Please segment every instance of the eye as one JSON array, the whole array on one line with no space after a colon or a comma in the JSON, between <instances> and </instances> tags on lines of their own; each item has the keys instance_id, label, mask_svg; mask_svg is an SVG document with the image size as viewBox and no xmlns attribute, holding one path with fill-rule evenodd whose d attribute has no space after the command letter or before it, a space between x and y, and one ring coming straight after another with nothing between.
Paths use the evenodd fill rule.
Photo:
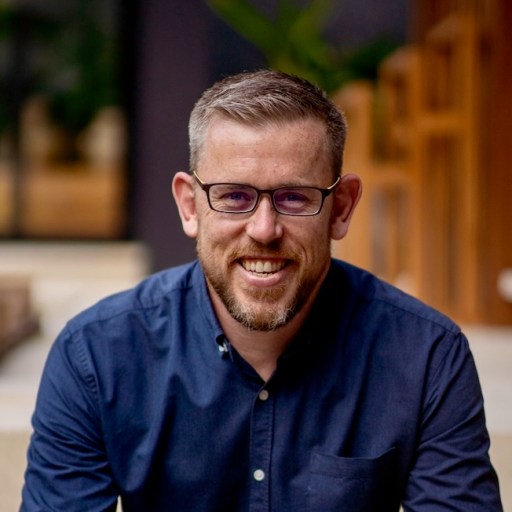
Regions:
<instances>
[{"instance_id":1,"label":"eye","mask_svg":"<svg viewBox=\"0 0 512 512\"><path fill-rule=\"evenodd\" d=\"M219 201L225 204L247 204L252 202L255 195L253 190L245 187L239 188L231 188L227 190L222 191L222 194L218 198Z\"/></svg>"},{"instance_id":2,"label":"eye","mask_svg":"<svg viewBox=\"0 0 512 512\"><path fill-rule=\"evenodd\" d=\"M276 192L274 197L276 202L281 204L296 203L304 204L311 200L306 190L296 189L281 189Z\"/></svg>"},{"instance_id":3,"label":"eye","mask_svg":"<svg viewBox=\"0 0 512 512\"><path fill-rule=\"evenodd\" d=\"M303 194L301 194L296 191L289 191L279 196L279 200L281 201L292 202L301 202L308 201L308 198Z\"/></svg>"},{"instance_id":4,"label":"eye","mask_svg":"<svg viewBox=\"0 0 512 512\"><path fill-rule=\"evenodd\" d=\"M256 191L252 188L241 185L230 185L220 184L210 189L210 197L214 208L224 211L231 211L235 212L240 211L247 211L252 207L257 195Z\"/></svg>"},{"instance_id":5,"label":"eye","mask_svg":"<svg viewBox=\"0 0 512 512\"><path fill-rule=\"evenodd\" d=\"M296 187L294 188L288 188L278 189L274 195L274 200L277 210L283 213L293 215L308 215L317 213L319 207L321 203L321 193L319 190L312 187Z\"/></svg>"},{"instance_id":6,"label":"eye","mask_svg":"<svg viewBox=\"0 0 512 512\"><path fill-rule=\"evenodd\" d=\"M223 194L223 196L219 199L223 201L238 202L251 201L252 199L252 195L245 190L234 190Z\"/></svg>"}]
</instances>

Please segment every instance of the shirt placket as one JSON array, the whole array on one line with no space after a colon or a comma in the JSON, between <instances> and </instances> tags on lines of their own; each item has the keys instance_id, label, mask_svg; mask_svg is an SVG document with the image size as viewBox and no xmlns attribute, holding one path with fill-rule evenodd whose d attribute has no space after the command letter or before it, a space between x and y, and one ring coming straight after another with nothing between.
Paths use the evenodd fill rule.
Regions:
<instances>
[{"instance_id":1,"label":"shirt placket","mask_svg":"<svg viewBox=\"0 0 512 512\"><path fill-rule=\"evenodd\" d=\"M250 461L250 479L251 477L249 508L249 512L265 512L270 511L270 492L271 466L271 458L273 438L274 399L269 390L264 387L259 391L254 403L251 418Z\"/></svg>"}]
</instances>

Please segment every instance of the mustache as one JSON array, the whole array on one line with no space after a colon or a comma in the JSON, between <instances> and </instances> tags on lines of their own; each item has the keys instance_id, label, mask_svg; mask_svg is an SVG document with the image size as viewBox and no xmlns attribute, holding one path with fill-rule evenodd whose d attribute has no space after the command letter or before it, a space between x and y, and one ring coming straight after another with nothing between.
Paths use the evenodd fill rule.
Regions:
<instances>
[{"instance_id":1,"label":"mustache","mask_svg":"<svg viewBox=\"0 0 512 512\"><path fill-rule=\"evenodd\" d=\"M228 256L228 258L233 261L241 258L250 256L252 258L262 257L267 258L271 257L287 259L296 259L297 255L295 251L285 248L280 240L275 240L268 244L264 244L255 242L240 247L234 248L232 252Z\"/></svg>"}]
</instances>

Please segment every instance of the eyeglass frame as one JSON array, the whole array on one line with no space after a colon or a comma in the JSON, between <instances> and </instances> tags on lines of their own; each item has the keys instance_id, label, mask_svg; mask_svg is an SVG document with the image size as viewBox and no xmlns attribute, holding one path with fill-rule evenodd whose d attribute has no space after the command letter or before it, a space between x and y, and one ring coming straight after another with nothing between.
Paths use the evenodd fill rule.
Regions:
<instances>
[{"instance_id":1,"label":"eyeglass frame","mask_svg":"<svg viewBox=\"0 0 512 512\"><path fill-rule=\"evenodd\" d=\"M280 187L273 189L259 189L251 185L239 183L219 182L221 183L206 183L201 180L194 170L192 174L200 187L206 194L209 206L212 210L220 213L235 214L242 214L251 213L255 211L259 205L262 194L268 194L271 200L272 205L275 211L281 215L303 217L308 217L318 215L321 211L326 198L333 192L342 179L340 174L333 184L326 188L311 186L296 185ZM256 200L253 207L249 210L237 211L227 211L214 208L211 202L210 191L212 187L219 185L239 186L248 188L256 191ZM278 191L288 189L311 189L319 191L322 196L317 212L312 213L300 214L292 213L288 213L280 211L275 202L274 195Z\"/></svg>"}]
</instances>

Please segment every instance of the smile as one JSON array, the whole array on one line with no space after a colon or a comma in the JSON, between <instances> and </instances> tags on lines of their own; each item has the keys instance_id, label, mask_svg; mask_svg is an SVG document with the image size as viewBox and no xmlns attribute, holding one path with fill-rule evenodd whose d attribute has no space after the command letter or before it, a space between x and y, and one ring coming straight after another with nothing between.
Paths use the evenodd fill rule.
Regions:
<instances>
[{"instance_id":1,"label":"smile","mask_svg":"<svg viewBox=\"0 0 512 512\"><path fill-rule=\"evenodd\" d=\"M286 263L284 260L275 261L277 260L270 261L268 260L241 260L241 264L245 270L251 272L261 274L270 274L275 273L279 271L285 267Z\"/></svg>"}]
</instances>

